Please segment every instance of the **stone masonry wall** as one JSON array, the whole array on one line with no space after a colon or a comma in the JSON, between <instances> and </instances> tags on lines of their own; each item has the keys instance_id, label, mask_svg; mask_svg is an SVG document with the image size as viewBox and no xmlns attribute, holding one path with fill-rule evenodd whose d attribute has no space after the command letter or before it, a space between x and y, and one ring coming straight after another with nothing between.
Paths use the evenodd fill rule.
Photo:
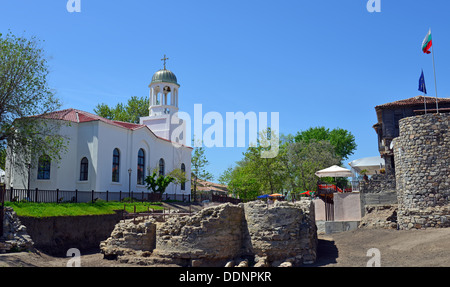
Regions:
<instances>
[{"instance_id":1,"label":"stone masonry wall","mask_svg":"<svg viewBox=\"0 0 450 287\"><path fill-rule=\"evenodd\" d=\"M184 266L230 266L234 265L255 266L292 266L310 263L316 261L317 235L313 202L308 200L295 203L283 202L277 202L271 207L259 201L236 205L228 203L203 209L192 216L171 217L164 224L152 221L144 221L137 223L129 221L119 223L110 237L100 245L105 258L117 258L122 262L136 263L144 265L157 264L173 264ZM141 239L154 236L154 241Z\"/></svg>"},{"instance_id":2,"label":"stone masonry wall","mask_svg":"<svg viewBox=\"0 0 450 287\"><path fill-rule=\"evenodd\" d=\"M264 261L273 265L277 266L286 260L291 261L296 265L303 263L311 263L316 260L317 234L317 228L315 222L314 205L310 199L293 203L280 201L276 201L273 207L268 208L266 204L260 201L255 201L244 204L246 229L243 229L249 232L244 239L244 253L254 255L257 262Z\"/></svg>"},{"instance_id":3,"label":"stone masonry wall","mask_svg":"<svg viewBox=\"0 0 450 287\"><path fill-rule=\"evenodd\" d=\"M30 236L28 235L26 226L23 225L17 215L11 207L5 207L5 213L3 225L3 235L0 239L0 253L14 252L23 251L31 251L34 247L34 243Z\"/></svg>"},{"instance_id":4,"label":"stone masonry wall","mask_svg":"<svg viewBox=\"0 0 450 287\"><path fill-rule=\"evenodd\" d=\"M450 114L428 114L423 116L410 117L400 120L400 136L394 140L394 152L396 171L396 181L398 200L398 223L400 229L404 229L436 227L450 227Z\"/></svg>"}]
</instances>

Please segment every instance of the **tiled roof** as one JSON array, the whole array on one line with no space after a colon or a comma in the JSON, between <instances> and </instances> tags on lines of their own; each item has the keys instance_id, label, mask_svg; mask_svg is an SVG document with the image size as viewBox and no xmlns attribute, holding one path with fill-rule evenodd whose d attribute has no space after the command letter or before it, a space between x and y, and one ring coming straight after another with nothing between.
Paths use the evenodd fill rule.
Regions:
<instances>
[{"instance_id":1,"label":"tiled roof","mask_svg":"<svg viewBox=\"0 0 450 287\"><path fill-rule=\"evenodd\" d=\"M200 179L198 179L198 183L197 190L200 191L216 191L227 192L227 186L220 184L202 180Z\"/></svg>"},{"instance_id":2,"label":"tiled roof","mask_svg":"<svg viewBox=\"0 0 450 287\"><path fill-rule=\"evenodd\" d=\"M129 129L134 130L141 128L146 127L145 125L136 124L117 121L110 120L84 111L73 109L65 109L67 110L62 110L40 115L36 117L50 119L54 119L67 121L77 123L89 122L94 121L101 121L105 123L125 128Z\"/></svg>"},{"instance_id":3,"label":"tiled roof","mask_svg":"<svg viewBox=\"0 0 450 287\"><path fill-rule=\"evenodd\" d=\"M62 120L77 123L81 123L95 121L100 121L112 125L119 127L125 128L131 130L136 130L142 128L148 128L149 131L159 139L169 142L173 142L169 140L156 135L149 127L145 125L116 121L110 120L91 113L71 108L71 109L62 110L35 116L40 118ZM192 147L184 146L187 147L192 149Z\"/></svg>"},{"instance_id":4,"label":"tiled roof","mask_svg":"<svg viewBox=\"0 0 450 287\"><path fill-rule=\"evenodd\" d=\"M417 105L424 104L424 98L427 105L428 104L432 104L436 103L436 98L434 97L421 96L417 96L411 98L392 102L376 106L375 109L389 108L393 108L405 106L413 106ZM450 105L450 98L438 98L438 103L449 103Z\"/></svg>"}]
</instances>

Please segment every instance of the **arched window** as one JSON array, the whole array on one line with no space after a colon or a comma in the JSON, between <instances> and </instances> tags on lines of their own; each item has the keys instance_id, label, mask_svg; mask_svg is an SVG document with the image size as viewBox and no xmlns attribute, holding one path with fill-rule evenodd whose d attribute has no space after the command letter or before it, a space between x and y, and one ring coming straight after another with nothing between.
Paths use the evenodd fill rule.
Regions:
<instances>
[{"instance_id":1,"label":"arched window","mask_svg":"<svg viewBox=\"0 0 450 287\"><path fill-rule=\"evenodd\" d=\"M164 177L165 173L165 164L164 159L161 158L159 161L159 175L163 175Z\"/></svg>"},{"instance_id":2,"label":"arched window","mask_svg":"<svg viewBox=\"0 0 450 287\"><path fill-rule=\"evenodd\" d=\"M87 181L88 179L88 160L85 156L81 161L80 168L80 181Z\"/></svg>"},{"instance_id":3,"label":"arched window","mask_svg":"<svg viewBox=\"0 0 450 287\"><path fill-rule=\"evenodd\" d=\"M138 153L137 173L137 184L142 185L144 185L145 173L145 151L142 149L140 149Z\"/></svg>"},{"instance_id":4,"label":"arched window","mask_svg":"<svg viewBox=\"0 0 450 287\"><path fill-rule=\"evenodd\" d=\"M183 162L181 165L181 170L185 175L186 169L185 170L185 165ZM182 182L181 185L181 190L183 190L184 192L185 188L185 182Z\"/></svg>"},{"instance_id":5,"label":"arched window","mask_svg":"<svg viewBox=\"0 0 450 287\"><path fill-rule=\"evenodd\" d=\"M112 182L119 182L120 166L120 153L118 149L116 147L113 152L113 156L112 173Z\"/></svg>"},{"instance_id":6,"label":"arched window","mask_svg":"<svg viewBox=\"0 0 450 287\"><path fill-rule=\"evenodd\" d=\"M50 178L50 173L51 161L50 157L46 155L42 155L39 159L38 164L38 175L37 179L44 180L49 180Z\"/></svg>"}]
</instances>

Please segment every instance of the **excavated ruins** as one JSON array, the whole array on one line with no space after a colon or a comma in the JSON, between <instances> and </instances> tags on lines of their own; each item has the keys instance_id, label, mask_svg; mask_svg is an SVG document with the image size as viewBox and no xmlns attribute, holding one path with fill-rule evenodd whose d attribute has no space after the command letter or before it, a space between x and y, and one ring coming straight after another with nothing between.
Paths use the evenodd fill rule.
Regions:
<instances>
[{"instance_id":1,"label":"excavated ruins","mask_svg":"<svg viewBox=\"0 0 450 287\"><path fill-rule=\"evenodd\" d=\"M100 248L106 259L113 259L125 262L144 265L161 264L174 264L180 266L200 267L205 266L217 267L222 266L253 266L257 267L280 266L298 266L312 263L316 260L317 238L317 231L315 222L314 205L311 200L304 200L293 203L289 202L276 202L271 205L258 201L235 205L228 203L203 209L192 216L174 216L162 223L150 218L145 218L126 220L117 224L110 237L100 244Z\"/></svg>"}]
</instances>

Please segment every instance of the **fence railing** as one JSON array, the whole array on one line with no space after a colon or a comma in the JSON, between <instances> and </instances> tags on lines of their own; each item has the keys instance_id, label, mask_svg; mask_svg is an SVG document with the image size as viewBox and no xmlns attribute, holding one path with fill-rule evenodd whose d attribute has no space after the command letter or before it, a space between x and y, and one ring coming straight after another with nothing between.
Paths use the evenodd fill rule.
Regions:
<instances>
[{"instance_id":1,"label":"fence railing","mask_svg":"<svg viewBox=\"0 0 450 287\"><path fill-rule=\"evenodd\" d=\"M4 236L3 235L4 210L4 206L5 196L4 198L5 186L2 184L0 184L0 237Z\"/></svg>"},{"instance_id":2,"label":"fence railing","mask_svg":"<svg viewBox=\"0 0 450 287\"><path fill-rule=\"evenodd\" d=\"M56 189L56 190L26 189L17 189L11 188L4 191L4 201L23 201L49 203L58 203L69 202L73 203L92 202L97 200L112 201L121 201L127 198L133 198L134 200L152 202L159 202L165 200L176 200L186 202L190 202L190 195L180 194L164 194L149 192L129 192L93 191L95 190L87 191L81 191L77 190L73 191L62 190Z\"/></svg>"}]
</instances>

